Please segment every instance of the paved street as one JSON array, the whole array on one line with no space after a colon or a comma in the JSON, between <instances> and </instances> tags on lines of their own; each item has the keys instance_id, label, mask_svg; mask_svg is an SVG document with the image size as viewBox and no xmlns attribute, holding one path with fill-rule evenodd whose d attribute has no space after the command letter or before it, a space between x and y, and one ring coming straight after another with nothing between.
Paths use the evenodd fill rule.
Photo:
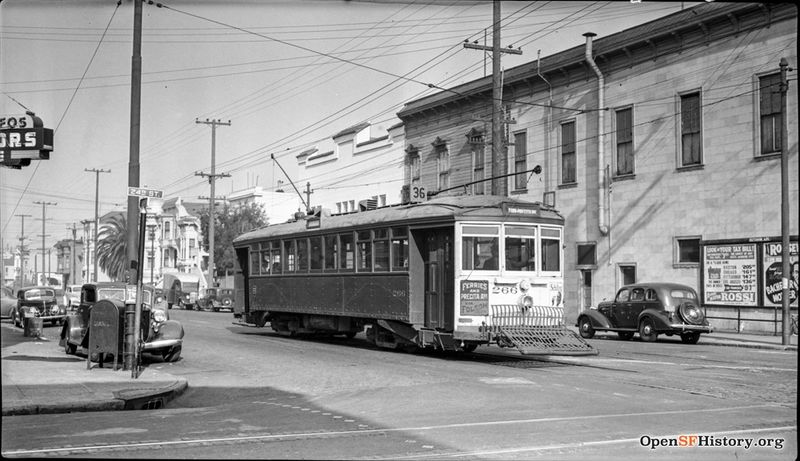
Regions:
<instances>
[{"instance_id":1,"label":"paved street","mask_svg":"<svg viewBox=\"0 0 800 461\"><path fill-rule=\"evenodd\" d=\"M309 340L281 337L268 330L231 325L231 314L172 310L172 316L184 323L188 335L182 360L173 364L156 361L148 365L188 379L191 387L163 410L3 417L3 450L10 456L78 456L351 459L355 458L582 459L611 458L700 459L788 459L796 457L796 352L684 344L666 338L655 344L599 338L591 341L600 351L600 356L533 359L496 348L482 348L470 355L393 353L375 349L360 335L353 339L334 338ZM783 443L782 450L769 447L714 447L673 448L642 446L682 435L706 436L706 443L733 443L733 439L753 439L753 443Z\"/></svg>"}]
</instances>

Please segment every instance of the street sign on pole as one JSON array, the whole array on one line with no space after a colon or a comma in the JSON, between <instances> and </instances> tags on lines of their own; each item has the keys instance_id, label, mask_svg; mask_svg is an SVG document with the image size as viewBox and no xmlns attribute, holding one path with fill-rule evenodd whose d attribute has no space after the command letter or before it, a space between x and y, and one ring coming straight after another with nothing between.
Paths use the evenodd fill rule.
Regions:
<instances>
[{"instance_id":1,"label":"street sign on pole","mask_svg":"<svg viewBox=\"0 0 800 461\"><path fill-rule=\"evenodd\" d=\"M137 187L128 187L128 196L133 196L147 198L163 198L163 190L149 189Z\"/></svg>"}]
</instances>

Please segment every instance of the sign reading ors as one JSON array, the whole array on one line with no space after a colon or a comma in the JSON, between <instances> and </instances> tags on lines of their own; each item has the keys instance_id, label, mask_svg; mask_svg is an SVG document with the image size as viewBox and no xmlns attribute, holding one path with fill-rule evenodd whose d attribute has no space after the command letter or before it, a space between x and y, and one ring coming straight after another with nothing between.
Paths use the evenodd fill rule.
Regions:
<instances>
[{"instance_id":1,"label":"sign reading ors","mask_svg":"<svg viewBox=\"0 0 800 461\"><path fill-rule=\"evenodd\" d=\"M48 159L53 149L53 129L44 128L42 120L31 113L20 115L0 116L0 151L2 155L0 159L0 164L11 167L18 168L29 165L32 159Z\"/></svg>"}]
</instances>

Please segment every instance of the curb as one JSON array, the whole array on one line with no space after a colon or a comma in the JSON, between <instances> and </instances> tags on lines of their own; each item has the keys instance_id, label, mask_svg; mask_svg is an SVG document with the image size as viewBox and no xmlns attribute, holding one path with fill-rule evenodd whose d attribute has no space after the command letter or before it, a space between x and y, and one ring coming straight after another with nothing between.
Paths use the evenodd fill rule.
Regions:
<instances>
[{"instance_id":1,"label":"curb","mask_svg":"<svg viewBox=\"0 0 800 461\"><path fill-rule=\"evenodd\" d=\"M188 387L188 382L184 379L180 379L165 388L155 389L129 389L118 391L113 391L114 398L90 401L62 403L14 405L2 408L2 416L8 416L67 413L80 412L111 411L159 409L164 407L168 402L181 395Z\"/></svg>"}]
</instances>

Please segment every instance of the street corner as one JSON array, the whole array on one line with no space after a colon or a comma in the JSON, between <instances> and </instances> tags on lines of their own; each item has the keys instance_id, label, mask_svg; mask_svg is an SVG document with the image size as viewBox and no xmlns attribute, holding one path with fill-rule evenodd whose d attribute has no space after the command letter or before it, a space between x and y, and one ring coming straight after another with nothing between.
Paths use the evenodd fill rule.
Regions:
<instances>
[{"instance_id":1,"label":"street corner","mask_svg":"<svg viewBox=\"0 0 800 461\"><path fill-rule=\"evenodd\" d=\"M163 379L157 382L129 383L137 386L123 389L113 392L114 398L123 402L123 410L137 410L160 409L165 407L171 401L184 393L188 386L188 381L183 378L170 377L172 379Z\"/></svg>"}]
</instances>

